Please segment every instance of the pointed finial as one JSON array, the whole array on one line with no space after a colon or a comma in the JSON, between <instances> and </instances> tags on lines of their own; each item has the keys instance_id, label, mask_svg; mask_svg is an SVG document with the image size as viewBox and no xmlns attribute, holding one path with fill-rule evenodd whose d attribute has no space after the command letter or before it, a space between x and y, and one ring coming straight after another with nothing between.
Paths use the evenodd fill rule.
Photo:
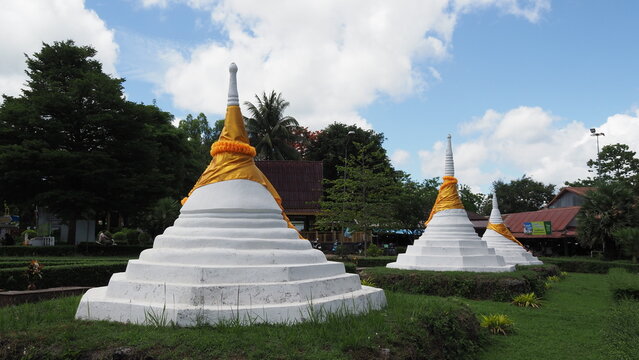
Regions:
<instances>
[{"instance_id":1,"label":"pointed finial","mask_svg":"<svg viewBox=\"0 0 639 360\"><path fill-rule=\"evenodd\" d=\"M445 160L445 165L444 176L449 176L454 177L454 166L452 149L451 140L451 136L452 135L448 134L447 139L447 144Z\"/></svg>"},{"instance_id":2,"label":"pointed finial","mask_svg":"<svg viewBox=\"0 0 639 360\"><path fill-rule=\"evenodd\" d=\"M489 220L489 223L496 224L502 224L503 220L500 211L498 207L498 203L497 198L495 190L493 193L492 204L492 208Z\"/></svg>"},{"instance_id":3,"label":"pointed finial","mask_svg":"<svg viewBox=\"0 0 639 360\"><path fill-rule=\"evenodd\" d=\"M237 87L237 80L236 76L238 69L235 63L231 63L229 67L230 76L229 87L228 97L228 101L227 105L230 106L236 105L237 107L239 104L239 97Z\"/></svg>"}]
</instances>

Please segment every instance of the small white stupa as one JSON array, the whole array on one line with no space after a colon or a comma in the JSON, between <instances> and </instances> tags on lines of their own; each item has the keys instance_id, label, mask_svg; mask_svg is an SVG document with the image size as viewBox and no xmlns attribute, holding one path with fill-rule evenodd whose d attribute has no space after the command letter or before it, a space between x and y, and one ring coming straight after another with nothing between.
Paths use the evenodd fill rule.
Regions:
<instances>
[{"instance_id":1,"label":"small white stupa","mask_svg":"<svg viewBox=\"0 0 639 360\"><path fill-rule=\"evenodd\" d=\"M293 323L311 318L320 319L332 312L359 313L385 306L386 302L383 290L361 285L359 275L346 273L342 263L328 262L322 252L313 248L308 240L302 238L283 212L279 195L254 163L255 149L250 146L240 110L236 81L237 67L232 63L228 104L224 128L219 139L210 149L213 159L183 203L179 218L156 239L153 248L143 251L138 260L130 260L124 273L113 274L107 287L93 288L84 295L76 312L76 318L80 319L140 323L171 322L181 326L218 323L222 321L238 321L244 324L261 322L274 323Z\"/></svg>"},{"instance_id":2,"label":"small white stupa","mask_svg":"<svg viewBox=\"0 0 639 360\"><path fill-rule=\"evenodd\" d=\"M515 238L503 222L499 208L496 193L493 193L492 205L492 209L487 228L482 238L486 242L488 246L495 249L495 253L504 257L506 263L514 265L518 264L525 265L539 265L543 263L524 249L523 245Z\"/></svg>"},{"instance_id":3,"label":"small white stupa","mask_svg":"<svg viewBox=\"0 0 639 360\"><path fill-rule=\"evenodd\" d=\"M422 270L451 271L500 272L514 271L514 266L506 264L504 258L495 254L494 249L489 248L483 240L477 235L460 199L457 187L457 180L454 176L454 167L451 140L452 136L448 135L443 182L427 223L427 227L421 237L415 241L413 245L408 247L406 253L398 255L397 261L386 266L390 268Z\"/></svg>"}]
</instances>

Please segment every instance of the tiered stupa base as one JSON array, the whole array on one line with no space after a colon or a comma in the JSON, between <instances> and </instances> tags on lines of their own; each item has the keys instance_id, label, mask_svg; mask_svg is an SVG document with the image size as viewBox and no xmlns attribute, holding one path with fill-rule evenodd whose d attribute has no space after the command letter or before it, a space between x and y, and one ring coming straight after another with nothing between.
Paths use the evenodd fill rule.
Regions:
<instances>
[{"instance_id":1,"label":"tiered stupa base","mask_svg":"<svg viewBox=\"0 0 639 360\"><path fill-rule=\"evenodd\" d=\"M495 253L503 257L507 264L516 265L540 265L544 263L528 252L523 248L521 246L491 229L487 229L482 238L486 242L488 246L495 249Z\"/></svg>"},{"instance_id":2,"label":"tiered stupa base","mask_svg":"<svg viewBox=\"0 0 639 360\"><path fill-rule=\"evenodd\" d=\"M398 255L397 261L386 266L390 268L414 270L452 271L491 272L503 272L514 271L514 266L506 264L504 258L495 254L494 249L487 247L486 242L482 241L475 232L464 209L448 209L436 213L431 220L420 239L416 240L412 246L408 246L406 253Z\"/></svg>"},{"instance_id":3,"label":"tiered stupa base","mask_svg":"<svg viewBox=\"0 0 639 360\"><path fill-rule=\"evenodd\" d=\"M159 320L163 324L173 323L180 326L191 326L232 321L243 324L262 323L292 323L311 319L320 320L330 313L361 313L382 308L386 303L383 290L360 285L359 275L345 273L343 263L327 262L323 253L313 248L308 240L300 239L296 231L288 227L281 214L281 210L263 185L247 180L229 180L200 187L192 194L174 225L156 238L153 248L142 252L139 260L130 260L125 273L113 274L108 286L89 290L83 297L76 314L77 319L118 321L128 323L153 324Z\"/></svg>"}]
</instances>

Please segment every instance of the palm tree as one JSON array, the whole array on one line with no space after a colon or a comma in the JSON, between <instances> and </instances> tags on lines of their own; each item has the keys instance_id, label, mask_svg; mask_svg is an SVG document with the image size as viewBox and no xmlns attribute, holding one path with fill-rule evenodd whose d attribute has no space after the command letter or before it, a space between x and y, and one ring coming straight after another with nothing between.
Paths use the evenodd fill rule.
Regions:
<instances>
[{"instance_id":1,"label":"palm tree","mask_svg":"<svg viewBox=\"0 0 639 360\"><path fill-rule=\"evenodd\" d=\"M284 110L289 106L289 102L285 101L281 96L281 93L277 94L273 91L268 95L264 92L261 97L255 95L257 102L255 105L248 101L244 103L250 113L251 117L245 119L247 131L252 144L256 149L258 160L295 160L300 158L300 155L293 145L293 142L302 141L299 135L296 135L296 131L299 127L297 120L290 116L284 116Z\"/></svg>"}]
</instances>

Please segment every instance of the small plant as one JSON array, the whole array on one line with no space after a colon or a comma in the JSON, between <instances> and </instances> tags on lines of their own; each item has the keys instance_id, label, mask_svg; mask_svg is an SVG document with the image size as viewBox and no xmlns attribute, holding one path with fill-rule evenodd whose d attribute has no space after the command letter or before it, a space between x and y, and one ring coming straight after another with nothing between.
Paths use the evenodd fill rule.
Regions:
<instances>
[{"instance_id":1,"label":"small plant","mask_svg":"<svg viewBox=\"0 0 639 360\"><path fill-rule=\"evenodd\" d=\"M507 315L501 314L491 314L489 315L481 315L482 318L480 322L480 326L488 329L492 334L496 335L500 334L503 335L507 335L514 331L514 323Z\"/></svg>"},{"instance_id":2,"label":"small plant","mask_svg":"<svg viewBox=\"0 0 639 360\"><path fill-rule=\"evenodd\" d=\"M42 270L43 266L36 260L31 260L31 261L27 268L26 272L27 282L28 284L27 289L30 290L36 289L36 282L42 278Z\"/></svg>"},{"instance_id":3,"label":"small plant","mask_svg":"<svg viewBox=\"0 0 639 360\"><path fill-rule=\"evenodd\" d=\"M564 278L568 276L568 272L562 271L560 274L561 277Z\"/></svg>"},{"instance_id":4,"label":"small plant","mask_svg":"<svg viewBox=\"0 0 639 360\"><path fill-rule=\"evenodd\" d=\"M366 255L372 257L377 257L383 254L383 250L378 247L378 246L374 244L370 244L367 249L366 251Z\"/></svg>"},{"instance_id":5,"label":"small plant","mask_svg":"<svg viewBox=\"0 0 639 360\"><path fill-rule=\"evenodd\" d=\"M544 288L546 289L550 289L554 286L552 282L544 282Z\"/></svg>"},{"instance_id":6,"label":"small plant","mask_svg":"<svg viewBox=\"0 0 639 360\"><path fill-rule=\"evenodd\" d=\"M371 280L362 278L361 281L361 285L372 287L376 287L377 285L372 281Z\"/></svg>"},{"instance_id":7,"label":"small plant","mask_svg":"<svg viewBox=\"0 0 639 360\"><path fill-rule=\"evenodd\" d=\"M513 298L512 304L522 307L528 307L537 308L541 307L541 301L536 295L534 292L530 292L532 293L522 294L518 295Z\"/></svg>"},{"instance_id":8,"label":"small plant","mask_svg":"<svg viewBox=\"0 0 639 360\"><path fill-rule=\"evenodd\" d=\"M554 275L552 276L548 276L546 279L547 282L557 282L561 281L561 277L559 276Z\"/></svg>"}]
</instances>

